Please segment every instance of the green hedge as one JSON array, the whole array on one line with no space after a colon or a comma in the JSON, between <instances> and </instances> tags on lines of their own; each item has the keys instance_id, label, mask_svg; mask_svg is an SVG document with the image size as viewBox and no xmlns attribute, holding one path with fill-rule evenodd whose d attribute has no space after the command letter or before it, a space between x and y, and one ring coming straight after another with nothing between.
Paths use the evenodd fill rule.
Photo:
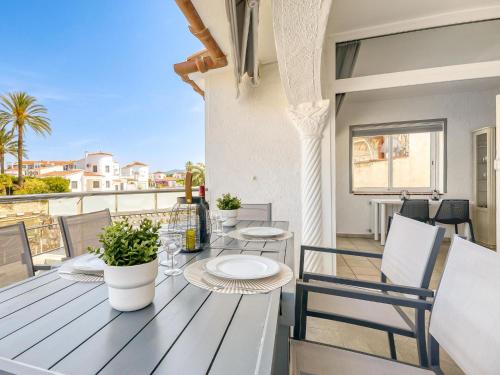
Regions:
<instances>
[{"instance_id":1,"label":"green hedge","mask_svg":"<svg viewBox=\"0 0 500 375\"><path fill-rule=\"evenodd\" d=\"M14 191L14 195L36 194L57 193L70 192L70 181L65 179L61 177L50 177L42 178L26 177L24 180L24 186L21 188Z\"/></svg>"}]
</instances>

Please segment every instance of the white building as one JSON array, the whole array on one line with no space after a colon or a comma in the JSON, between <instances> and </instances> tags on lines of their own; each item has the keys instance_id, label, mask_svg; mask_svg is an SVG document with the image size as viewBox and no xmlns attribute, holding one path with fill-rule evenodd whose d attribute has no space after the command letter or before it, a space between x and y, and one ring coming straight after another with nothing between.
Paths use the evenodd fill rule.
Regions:
<instances>
[{"instance_id":1,"label":"white building","mask_svg":"<svg viewBox=\"0 0 500 375\"><path fill-rule=\"evenodd\" d=\"M86 191L96 190L107 191L116 190L114 183L114 178L119 177L116 173L116 162L115 162L112 154L103 152L97 152L93 153L86 153L84 158L76 161L76 167L85 171L89 180L86 185Z\"/></svg>"},{"instance_id":2,"label":"white building","mask_svg":"<svg viewBox=\"0 0 500 375\"><path fill-rule=\"evenodd\" d=\"M121 168L121 177L126 179L127 184L125 190L146 189L149 187L149 166L143 163L135 161Z\"/></svg>"}]
</instances>

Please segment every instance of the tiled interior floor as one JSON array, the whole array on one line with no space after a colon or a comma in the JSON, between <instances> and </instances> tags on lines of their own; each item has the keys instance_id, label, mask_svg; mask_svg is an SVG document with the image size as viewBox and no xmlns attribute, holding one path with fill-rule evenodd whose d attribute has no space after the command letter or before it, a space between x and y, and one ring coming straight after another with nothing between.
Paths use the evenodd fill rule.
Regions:
<instances>
[{"instance_id":1,"label":"tiled interior floor","mask_svg":"<svg viewBox=\"0 0 500 375\"><path fill-rule=\"evenodd\" d=\"M307 339L344 347L383 356L389 357L387 334L382 331L314 318L308 318ZM350 256L337 255L337 276L376 281L380 281L380 260ZM382 253L383 249L379 242L364 238L357 238L337 237L337 247L344 249L362 250ZM418 359L415 340L401 336L396 336L396 347L399 360L410 363L418 364ZM445 242L441 247L431 281L430 286L433 290L437 287L449 246L449 242ZM464 374L442 350L441 355L441 366L445 374Z\"/></svg>"}]
</instances>

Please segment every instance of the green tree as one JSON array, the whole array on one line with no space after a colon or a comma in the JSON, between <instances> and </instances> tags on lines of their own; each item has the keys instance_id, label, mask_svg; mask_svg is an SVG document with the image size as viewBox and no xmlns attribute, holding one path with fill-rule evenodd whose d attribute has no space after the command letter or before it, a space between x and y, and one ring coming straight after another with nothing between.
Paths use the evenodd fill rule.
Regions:
<instances>
[{"instance_id":1,"label":"green tree","mask_svg":"<svg viewBox=\"0 0 500 375\"><path fill-rule=\"evenodd\" d=\"M193 165L191 170L193 174L193 185L196 186L200 186L205 185L205 167L204 163L198 163L195 165Z\"/></svg>"},{"instance_id":2,"label":"green tree","mask_svg":"<svg viewBox=\"0 0 500 375\"><path fill-rule=\"evenodd\" d=\"M6 155L10 155L15 156L17 155L17 142L15 141L15 137L13 131L8 131L5 127L0 130L0 173L3 174L5 173L5 159Z\"/></svg>"},{"instance_id":3,"label":"green tree","mask_svg":"<svg viewBox=\"0 0 500 375\"><path fill-rule=\"evenodd\" d=\"M50 192L53 193L60 193L69 192L70 190L69 185L70 187L70 181L62 177L45 177L44 179L43 177L43 181L48 187Z\"/></svg>"},{"instance_id":4,"label":"green tree","mask_svg":"<svg viewBox=\"0 0 500 375\"><path fill-rule=\"evenodd\" d=\"M30 127L36 134L43 135L51 133L50 120L46 116L47 110L43 105L37 104L37 99L24 92L14 92L0 97L0 102L1 106L0 113L0 128L5 128L6 125L10 124L12 130L17 134L17 148L18 170L18 182L19 186L23 186L22 164L23 156L24 137L26 132Z\"/></svg>"},{"instance_id":5,"label":"green tree","mask_svg":"<svg viewBox=\"0 0 500 375\"><path fill-rule=\"evenodd\" d=\"M192 171L193 163L191 161L187 161L185 165L185 170L186 172L190 172Z\"/></svg>"}]
</instances>

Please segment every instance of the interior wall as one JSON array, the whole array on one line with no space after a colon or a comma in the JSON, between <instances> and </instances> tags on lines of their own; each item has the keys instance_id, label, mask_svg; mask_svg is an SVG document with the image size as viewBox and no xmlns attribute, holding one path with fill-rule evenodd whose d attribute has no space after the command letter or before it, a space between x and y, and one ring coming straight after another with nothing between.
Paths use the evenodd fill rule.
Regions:
<instances>
[{"instance_id":1,"label":"interior wall","mask_svg":"<svg viewBox=\"0 0 500 375\"><path fill-rule=\"evenodd\" d=\"M290 222L290 229L295 232L295 244L300 244L301 219L300 202L300 142L298 133L286 113L287 103L280 79L277 64L261 65L261 79L258 87L240 86L240 97L236 99L236 94L233 73L230 69L211 74L207 79L206 94L206 146L207 184L210 203L215 208L215 199L223 193L237 194L244 203L273 203L273 220L285 220Z\"/></svg>"},{"instance_id":2,"label":"interior wall","mask_svg":"<svg viewBox=\"0 0 500 375\"><path fill-rule=\"evenodd\" d=\"M349 125L438 118L447 118L447 192L443 198L461 198L472 199L472 130L487 126L495 126L495 95L500 94L499 90L493 90L470 92L456 92L452 91L435 95L392 97L385 95L385 99L377 99L377 92L370 95L363 95L363 100L356 100L356 94L347 95L336 121L336 197L337 233L350 234L369 234L373 219L371 212L370 199L383 196L366 196L354 195L349 192Z\"/></svg>"},{"instance_id":3,"label":"interior wall","mask_svg":"<svg viewBox=\"0 0 500 375\"><path fill-rule=\"evenodd\" d=\"M353 73L353 77L418 69L452 65L496 60L500 59L500 20L488 21L423 30L362 40Z\"/></svg>"}]
</instances>

